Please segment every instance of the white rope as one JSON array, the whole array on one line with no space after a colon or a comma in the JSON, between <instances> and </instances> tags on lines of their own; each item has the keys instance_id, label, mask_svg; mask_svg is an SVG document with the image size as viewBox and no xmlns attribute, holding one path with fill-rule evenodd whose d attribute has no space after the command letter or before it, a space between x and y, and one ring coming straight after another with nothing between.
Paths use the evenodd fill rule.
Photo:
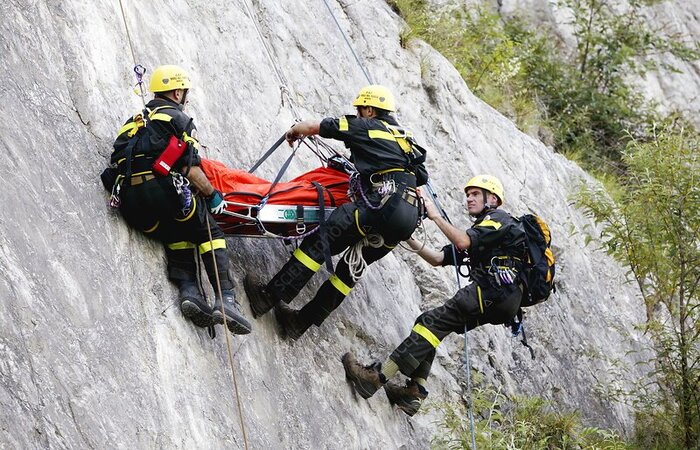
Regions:
<instances>
[{"instance_id":1,"label":"white rope","mask_svg":"<svg viewBox=\"0 0 700 450\"><path fill-rule=\"evenodd\" d=\"M370 234L346 250L343 256L343 260L348 264L350 273L353 283L357 282L361 278L362 274L366 268L367 264L362 255L362 251L363 247L369 246L374 248L378 248L385 244L382 235Z\"/></svg>"},{"instance_id":2,"label":"white rope","mask_svg":"<svg viewBox=\"0 0 700 450\"><path fill-rule=\"evenodd\" d=\"M269 61L277 78L279 85L282 104L284 105L286 97L286 100L296 121L301 121L300 115L292 94L288 86L288 82L282 70L277 63L273 54L272 50L269 46L261 30L257 24L261 22L255 10L249 5L247 0L243 0L244 6L250 18L253 23L261 43L265 51Z\"/></svg>"}]
</instances>

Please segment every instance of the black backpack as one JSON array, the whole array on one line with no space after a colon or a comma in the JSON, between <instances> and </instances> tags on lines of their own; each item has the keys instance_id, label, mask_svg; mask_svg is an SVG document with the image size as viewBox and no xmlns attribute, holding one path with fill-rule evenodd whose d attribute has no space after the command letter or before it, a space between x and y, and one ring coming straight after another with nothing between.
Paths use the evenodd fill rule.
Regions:
<instances>
[{"instance_id":1,"label":"black backpack","mask_svg":"<svg viewBox=\"0 0 700 450\"><path fill-rule=\"evenodd\" d=\"M552 292L556 292L554 278L556 270L554 257L551 247L551 233L548 225L538 216L531 214L525 214L518 219L523 225L527 239L528 259L522 272L525 285L521 306L526 307L538 304L547 300Z\"/></svg>"}]
</instances>

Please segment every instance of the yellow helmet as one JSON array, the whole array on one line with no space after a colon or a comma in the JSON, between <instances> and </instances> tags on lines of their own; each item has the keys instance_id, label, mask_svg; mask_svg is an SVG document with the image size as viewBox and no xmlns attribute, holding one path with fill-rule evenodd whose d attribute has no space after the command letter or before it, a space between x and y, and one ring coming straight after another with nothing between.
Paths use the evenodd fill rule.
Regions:
<instances>
[{"instance_id":1,"label":"yellow helmet","mask_svg":"<svg viewBox=\"0 0 700 450\"><path fill-rule=\"evenodd\" d=\"M177 89L189 89L191 85L190 79L186 71L180 67L175 65L161 65L155 69L150 79L149 90L154 93L171 91Z\"/></svg>"},{"instance_id":2,"label":"yellow helmet","mask_svg":"<svg viewBox=\"0 0 700 450\"><path fill-rule=\"evenodd\" d=\"M396 110L394 96L389 90L389 89L381 85L369 85L362 88L353 102L352 105L356 107L361 106L371 106L392 112Z\"/></svg>"},{"instance_id":3,"label":"yellow helmet","mask_svg":"<svg viewBox=\"0 0 700 450\"><path fill-rule=\"evenodd\" d=\"M468 188L473 187L487 190L497 196L499 202L499 206L504 202L504 189L502 184L498 178L490 175L477 175L468 181L464 189L466 194Z\"/></svg>"}]
</instances>

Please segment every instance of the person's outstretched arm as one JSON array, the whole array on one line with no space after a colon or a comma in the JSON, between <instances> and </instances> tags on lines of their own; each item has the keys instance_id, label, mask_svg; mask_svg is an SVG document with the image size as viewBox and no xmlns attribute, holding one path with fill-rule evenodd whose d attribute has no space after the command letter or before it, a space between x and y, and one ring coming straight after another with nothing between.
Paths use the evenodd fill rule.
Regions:
<instances>
[{"instance_id":1,"label":"person's outstretched arm","mask_svg":"<svg viewBox=\"0 0 700 450\"><path fill-rule=\"evenodd\" d=\"M406 242L420 257L430 264L434 266L438 266L442 265L444 258L444 253L424 245L423 243L418 241L413 238L409 238Z\"/></svg>"}]
</instances>

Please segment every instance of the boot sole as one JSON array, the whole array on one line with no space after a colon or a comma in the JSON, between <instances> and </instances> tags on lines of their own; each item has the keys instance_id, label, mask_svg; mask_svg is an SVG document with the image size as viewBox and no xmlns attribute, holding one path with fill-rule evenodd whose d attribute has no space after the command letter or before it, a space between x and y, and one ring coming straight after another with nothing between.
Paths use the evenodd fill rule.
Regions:
<instances>
[{"instance_id":1,"label":"boot sole","mask_svg":"<svg viewBox=\"0 0 700 450\"><path fill-rule=\"evenodd\" d=\"M232 317L228 317L224 318L220 311L215 311L212 316L212 324L224 324L225 322L228 329L232 334L242 335L251 333L252 328L245 319Z\"/></svg>"},{"instance_id":2,"label":"boot sole","mask_svg":"<svg viewBox=\"0 0 700 450\"><path fill-rule=\"evenodd\" d=\"M415 398L412 400L407 400L398 394L394 395L393 387L389 387L385 386L385 393L391 405L395 405L399 409L411 417L415 415L418 411L422 405L422 401L425 399Z\"/></svg>"},{"instance_id":3,"label":"boot sole","mask_svg":"<svg viewBox=\"0 0 700 450\"><path fill-rule=\"evenodd\" d=\"M401 400L397 401L393 399L388 395L387 396L389 400L390 404L395 406L406 414L411 417L415 415L418 411L421 405L419 401L417 406L412 402L408 402Z\"/></svg>"},{"instance_id":4,"label":"boot sole","mask_svg":"<svg viewBox=\"0 0 700 450\"><path fill-rule=\"evenodd\" d=\"M212 324L212 316L204 311L200 308L194 303L187 300L183 300L181 304L181 310L182 314L193 322L197 326L202 328L206 328Z\"/></svg>"}]
</instances>

